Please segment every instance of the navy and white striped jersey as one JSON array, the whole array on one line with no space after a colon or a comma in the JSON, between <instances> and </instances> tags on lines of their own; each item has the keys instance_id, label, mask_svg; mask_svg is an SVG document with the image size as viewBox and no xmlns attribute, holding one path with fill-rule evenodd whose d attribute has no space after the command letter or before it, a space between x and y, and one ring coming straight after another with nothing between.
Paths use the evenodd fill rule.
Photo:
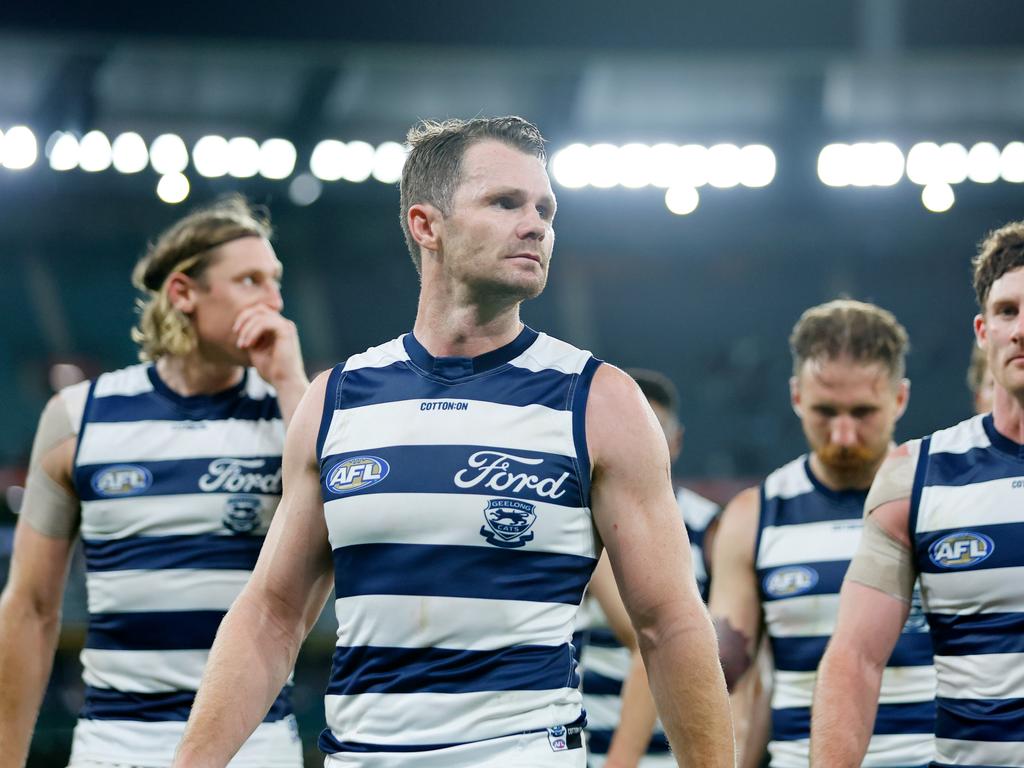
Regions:
<instances>
[{"instance_id":1,"label":"navy and white striped jersey","mask_svg":"<svg viewBox=\"0 0 1024 768\"><path fill-rule=\"evenodd\" d=\"M594 598L588 598L583 605L578 628L584 636L580 646L584 704L588 722L586 731L591 768L601 768L602 756L607 754L613 735L621 716L621 689L630 668L630 652L620 644L608 625L605 615ZM705 531L721 510L717 504L688 489L679 487L675 496L689 538L694 573L702 598L707 599L709 581L703 548ZM641 762L641 768L654 768L658 765L675 766L675 759L669 753L668 740L659 721L647 750L648 757Z\"/></svg>"},{"instance_id":2,"label":"navy and white striped jersey","mask_svg":"<svg viewBox=\"0 0 1024 768\"><path fill-rule=\"evenodd\" d=\"M273 390L250 369L237 386L218 394L183 397L170 390L158 377L155 366L146 364L104 374L88 386L86 398L65 397L83 403L73 478L81 503L81 530L86 566L89 626L81 657L87 694L73 738L72 760L151 766L168 766L183 731L218 624L250 576L281 491L281 458L284 430ZM301 766L300 749L286 689L231 766Z\"/></svg>"},{"instance_id":3,"label":"navy and white striped jersey","mask_svg":"<svg viewBox=\"0 0 1024 768\"><path fill-rule=\"evenodd\" d=\"M319 742L328 755L387 754L452 749L450 765L473 764L472 744L513 734L570 727L578 745L582 708L571 638L576 614L594 565L598 543L589 508L590 466L584 433L586 400L598 362L589 353L527 328L510 344L475 358L432 357L411 333L353 357L330 373L318 446L324 510L334 561L338 636L325 703L328 725Z\"/></svg>"},{"instance_id":4,"label":"navy and white striped jersey","mask_svg":"<svg viewBox=\"0 0 1024 768\"><path fill-rule=\"evenodd\" d=\"M810 709L818 665L836 625L841 583L860 540L866 491L834 491L822 485L812 473L807 455L771 473L761 487L760 520L755 563L766 626L774 659L770 753L773 768L805 768L809 761ZM930 640L921 606L915 605L884 671L875 726L863 766L926 766L934 756L935 680Z\"/></svg>"},{"instance_id":5,"label":"navy and white striped jersey","mask_svg":"<svg viewBox=\"0 0 1024 768\"><path fill-rule=\"evenodd\" d=\"M922 440L912 495L910 524L924 607L931 629L938 683L935 766L1024 766L1024 522L1024 448L995 431L991 415L977 416Z\"/></svg>"}]
</instances>

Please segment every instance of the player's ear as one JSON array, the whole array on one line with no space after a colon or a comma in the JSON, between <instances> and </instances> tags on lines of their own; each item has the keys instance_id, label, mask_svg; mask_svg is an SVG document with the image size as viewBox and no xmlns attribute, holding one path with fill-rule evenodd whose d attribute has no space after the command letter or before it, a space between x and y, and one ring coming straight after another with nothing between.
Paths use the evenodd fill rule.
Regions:
<instances>
[{"instance_id":1,"label":"player's ear","mask_svg":"<svg viewBox=\"0 0 1024 768\"><path fill-rule=\"evenodd\" d=\"M902 417L905 412L909 402L910 392L910 380L906 378L902 378L898 384L896 399L897 408L896 417L897 420Z\"/></svg>"},{"instance_id":2,"label":"player's ear","mask_svg":"<svg viewBox=\"0 0 1024 768\"><path fill-rule=\"evenodd\" d=\"M802 417L802 409L801 405L799 381L797 376L791 376L789 380L791 406L794 412L798 417Z\"/></svg>"},{"instance_id":3,"label":"player's ear","mask_svg":"<svg viewBox=\"0 0 1024 768\"><path fill-rule=\"evenodd\" d=\"M977 314L974 319L974 330L977 344L980 349L985 349L985 344L987 340L987 328L983 314Z\"/></svg>"},{"instance_id":4,"label":"player's ear","mask_svg":"<svg viewBox=\"0 0 1024 768\"><path fill-rule=\"evenodd\" d=\"M410 233L416 243L422 248L436 253L439 249L442 241L444 219L439 209L428 203L418 203L410 206L407 216L407 222Z\"/></svg>"},{"instance_id":5,"label":"player's ear","mask_svg":"<svg viewBox=\"0 0 1024 768\"><path fill-rule=\"evenodd\" d=\"M191 313L195 309L196 295L196 285L194 280L181 272L174 272L167 279L164 289L167 294L168 300L172 307L185 314Z\"/></svg>"}]
</instances>

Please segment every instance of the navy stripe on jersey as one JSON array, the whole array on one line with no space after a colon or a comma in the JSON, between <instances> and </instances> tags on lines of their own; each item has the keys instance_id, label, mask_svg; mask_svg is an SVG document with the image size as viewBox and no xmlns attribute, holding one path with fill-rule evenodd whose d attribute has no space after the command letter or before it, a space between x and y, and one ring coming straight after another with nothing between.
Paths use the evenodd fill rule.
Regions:
<instances>
[{"instance_id":1,"label":"navy stripe on jersey","mask_svg":"<svg viewBox=\"0 0 1024 768\"><path fill-rule=\"evenodd\" d=\"M579 604L596 562L593 558L564 554L505 550L490 547L400 544L362 544L337 548L333 553L335 572L335 593L337 598L367 595L439 596Z\"/></svg>"},{"instance_id":2,"label":"navy stripe on jersey","mask_svg":"<svg viewBox=\"0 0 1024 768\"><path fill-rule=\"evenodd\" d=\"M467 650L443 648L405 648L364 646L335 648L331 678L326 690L328 695L346 695L366 693L400 694L405 693L462 693L486 691L543 690L578 686L579 682L571 644L558 646L518 646L492 651Z\"/></svg>"},{"instance_id":3,"label":"navy stripe on jersey","mask_svg":"<svg viewBox=\"0 0 1024 768\"><path fill-rule=\"evenodd\" d=\"M407 400L458 399L492 402L513 406L541 405L558 410L570 410L573 385L577 376L550 369L535 371L514 366L504 366L455 381L432 377L430 373L416 370L405 360L384 367L362 368L346 371L341 381L341 396L336 408L345 409Z\"/></svg>"},{"instance_id":4,"label":"navy stripe on jersey","mask_svg":"<svg viewBox=\"0 0 1024 768\"><path fill-rule=\"evenodd\" d=\"M796 598L808 595L837 594L840 590L846 572L849 566L849 560L834 560L818 562L803 562L758 569L758 575L760 582L763 602ZM813 586L796 594L788 595L773 595L765 589L766 582L776 573L792 570L796 568L809 569L813 570L817 577Z\"/></svg>"},{"instance_id":5,"label":"navy stripe on jersey","mask_svg":"<svg viewBox=\"0 0 1024 768\"><path fill-rule=\"evenodd\" d=\"M514 494L519 498L572 507L584 506L574 462L571 457L528 450L504 450L486 446L448 445L418 445L385 447L326 456L321 462L321 493L324 501L373 493L413 493L497 495ZM333 466L347 459L361 456L372 456L387 461L390 470L383 480L340 496L328 488L327 479ZM493 488L486 485L494 476L494 470L487 471L486 467L500 458L498 454L543 460L538 464L527 464L509 460L507 472L516 475L524 474L551 481L539 490L550 491L549 487L564 474L568 474L553 492L558 498L539 494L535 488L521 487L517 481L506 488ZM480 452L490 452L483 467L470 468L469 458ZM454 480L457 475L466 483L480 479L469 487L459 487Z\"/></svg>"},{"instance_id":6,"label":"navy stripe on jersey","mask_svg":"<svg viewBox=\"0 0 1024 768\"><path fill-rule=\"evenodd\" d=\"M961 614L927 613L927 618L932 630L932 639L936 656L957 656L979 654L1024 653L1024 613L991 613Z\"/></svg>"},{"instance_id":7,"label":"navy stripe on jersey","mask_svg":"<svg viewBox=\"0 0 1024 768\"><path fill-rule=\"evenodd\" d=\"M196 695L191 691L180 691L149 693L126 692L86 686L84 704L79 714L79 718L88 719L140 721L145 722L160 722L165 721L186 722ZM263 722L277 722L292 713L291 688L287 686L276 698Z\"/></svg>"},{"instance_id":8,"label":"navy stripe on jersey","mask_svg":"<svg viewBox=\"0 0 1024 768\"><path fill-rule=\"evenodd\" d=\"M87 570L92 572L127 570L200 569L225 570L253 570L264 540L264 535L221 535L194 535L142 536L104 540L82 540Z\"/></svg>"},{"instance_id":9,"label":"navy stripe on jersey","mask_svg":"<svg viewBox=\"0 0 1024 768\"><path fill-rule=\"evenodd\" d=\"M587 695L595 695L620 696L624 681L620 679L612 678L603 675L586 668L583 674L583 689Z\"/></svg>"},{"instance_id":10,"label":"navy stripe on jersey","mask_svg":"<svg viewBox=\"0 0 1024 768\"><path fill-rule=\"evenodd\" d=\"M211 473L211 462L224 462L226 458L205 458L94 464L74 467L75 484L82 502L88 501L199 493L281 495L281 456L263 456L257 457L231 456L230 458L253 463L251 467L241 466L237 472L223 471L215 475ZM126 493L101 493L93 485L93 477L120 466L140 468L148 472L149 482L143 489Z\"/></svg>"},{"instance_id":11,"label":"navy stripe on jersey","mask_svg":"<svg viewBox=\"0 0 1024 768\"><path fill-rule=\"evenodd\" d=\"M574 445L577 458L578 475L582 481L581 497L583 506L590 506L590 492L591 470L589 451L586 436L586 407L592 382L595 374L602 361L591 356L585 364L581 374L576 379L571 393L572 399L571 405L573 413L572 426Z\"/></svg>"},{"instance_id":12,"label":"navy stripe on jersey","mask_svg":"<svg viewBox=\"0 0 1024 768\"><path fill-rule=\"evenodd\" d=\"M811 636L807 637L770 637L776 668L783 671L808 672L816 670L830 638L826 636ZM904 632L900 636L886 667L929 666L933 663L931 636L926 632Z\"/></svg>"},{"instance_id":13,"label":"navy stripe on jersey","mask_svg":"<svg viewBox=\"0 0 1024 768\"><path fill-rule=\"evenodd\" d=\"M587 729L587 744L589 752L596 754L607 754L610 748L611 741L614 731L606 729ZM660 754L669 752L670 748L667 735L655 731L644 754Z\"/></svg>"},{"instance_id":14,"label":"navy stripe on jersey","mask_svg":"<svg viewBox=\"0 0 1024 768\"><path fill-rule=\"evenodd\" d=\"M915 546L919 554L919 570L924 573L948 573L956 571L973 571L997 568L1019 567L1021 563L1020 542L1024 541L1024 523L1009 523L986 525L972 525L968 524L957 528L915 533ZM962 568L942 567L936 564L930 557L932 545L947 536L959 533L973 533L982 534L991 539L994 545L989 555L979 562Z\"/></svg>"},{"instance_id":15,"label":"navy stripe on jersey","mask_svg":"<svg viewBox=\"0 0 1024 768\"><path fill-rule=\"evenodd\" d=\"M588 644L596 647L611 648L618 648L622 647L612 629L602 627L600 628L594 628L590 630Z\"/></svg>"},{"instance_id":16,"label":"navy stripe on jersey","mask_svg":"<svg viewBox=\"0 0 1024 768\"><path fill-rule=\"evenodd\" d=\"M189 611L137 612L97 613L90 615L85 647L100 650L159 651L178 650L203 650L211 648L217 629L227 611L209 610Z\"/></svg>"},{"instance_id":17,"label":"navy stripe on jersey","mask_svg":"<svg viewBox=\"0 0 1024 768\"><path fill-rule=\"evenodd\" d=\"M873 731L874 735L925 734L932 734L936 723L936 707L933 701L893 704L879 704ZM778 741L792 741L809 738L811 729L811 707L793 707L772 709L772 738Z\"/></svg>"},{"instance_id":18,"label":"navy stripe on jersey","mask_svg":"<svg viewBox=\"0 0 1024 768\"><path fill-rule=\"evenodd\" d=\"M929 464L925 486L963 486L995 480L1020 477L1022 473L1022 467L1008 463L1006 459L988 447L983 448L973 448L963 453L934 453L929 456Z\"/></svg>"},{"instance_id":19,"label":"navy stripe on jersey","mask_svg":"<svg viewBox=\"0 0 1024 768\"><path fill-rule=\"evenodd\" d=\"M832 499L812 491L788 498L765 498L762 507L762 527L776 526L781 524L777 517L784 507L785 519L781 525L795 525L824 522L833 522L843 520L860 520L863 515L863 494L850 494L848 498Z\"/></svg>"},{"instance_id":20,"label":"navy stripe on jersey","mask_svg":"<svg viewBox=\"0 0 1024 768\"><path fill-rule=\"evenodd\" d=\"M230 400L208 404L192 413L154 393L137 395L112 395L93 399L89 417L90 423L116 423L146 421L174 421L235 419L251 421L281 419L277 401L271 397L261 399L239 398L233 395Z\"/></svg>"},{"instance_id":21,"label":"navy stripe on jersey","mask_svg":"<svg viewBox=\"0 0 1024 768\"><path fill-rule=\"evenodd\" d=\"M974 741L1009 742L1024 741L1024 698L988 700L939 698L937 700L936 737Z\"/></svg>"}]
</instances>

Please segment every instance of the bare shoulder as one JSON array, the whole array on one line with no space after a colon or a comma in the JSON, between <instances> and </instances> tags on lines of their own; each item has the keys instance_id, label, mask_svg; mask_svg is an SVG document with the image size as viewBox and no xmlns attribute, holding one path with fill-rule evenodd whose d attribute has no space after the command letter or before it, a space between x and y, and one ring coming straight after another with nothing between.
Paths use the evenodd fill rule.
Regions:
<instances>
[{"instance_id":1,"label":"bare shoulder","mask_svg":"<svg viewBox=\"0 0 1024 768\"><path fill-rule=\"evenodd\" d=\"M664 442L654 414L635 381L622 370L605 362L596 370L591 386L586 409L586 424L588 447L597 464L610 457L627 455L638 450L645 452L662 447Z\"/></svg>"},{"instance_id":2,"label":"bare shoulder","mask_svg":"<svg viewBox=\"0 0 1024 768\"><path fill-rule=\"evenodd\" d=\"M742 551L753 556L753 543L756 537L760 512L760 490L756 485L743 490L727 504L721 515L715 539L716 552Z\"/></svg>"},{"instance_id":3,"label":"bare shoulder","mask_svg":"<svg viewBox=\"0 0 1024 768\"><path fill-rule=\"evenodd\" d=\"M330 370L318 375L309 386L301 399L287 430L286 451L311 455L315 456L315 449L322 422Z\"/></svg>"}]
</instances>

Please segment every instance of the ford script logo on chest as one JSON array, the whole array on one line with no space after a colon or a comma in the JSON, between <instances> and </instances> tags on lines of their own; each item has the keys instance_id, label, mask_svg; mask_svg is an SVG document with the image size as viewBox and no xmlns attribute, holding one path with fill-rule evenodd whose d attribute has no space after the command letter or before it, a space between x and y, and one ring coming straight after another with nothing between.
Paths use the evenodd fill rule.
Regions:
<instances>
[{"instance_id":1,"label":"ford script logo on chest","mask_svg":"<svg viewBox=\"0 0 1024 768\"><path fill-rule=\"evenodd\" d=\"M279 466L274 472L263 472L255 471L266 467L266 460L258 459L218 458L210 462L207 472L199 478L199 489L205 492L256 493L279 495L281 491L281 479L282 471Z\"/></svg>"},{"instance_id":2,"label":"ford script logo on chest","mask_svg":"<svg viewBox=\"0 0 1024 768\"><path fill-rule=\"evenodd\" d=\"M531 489L540 497L555 499L562 497L566 491L561 487L569 477L569 472L563 472L559 478L542 478L537 475L522 471L516 465L538 466L544 463L544 459L519 456L508 453L490 450L474 452L468 459L469 468L461 470L454 476L454 483L461 488L472 488L477 486L499 492L507 491L518 492Z\"/></svg>"}]
</instances>

